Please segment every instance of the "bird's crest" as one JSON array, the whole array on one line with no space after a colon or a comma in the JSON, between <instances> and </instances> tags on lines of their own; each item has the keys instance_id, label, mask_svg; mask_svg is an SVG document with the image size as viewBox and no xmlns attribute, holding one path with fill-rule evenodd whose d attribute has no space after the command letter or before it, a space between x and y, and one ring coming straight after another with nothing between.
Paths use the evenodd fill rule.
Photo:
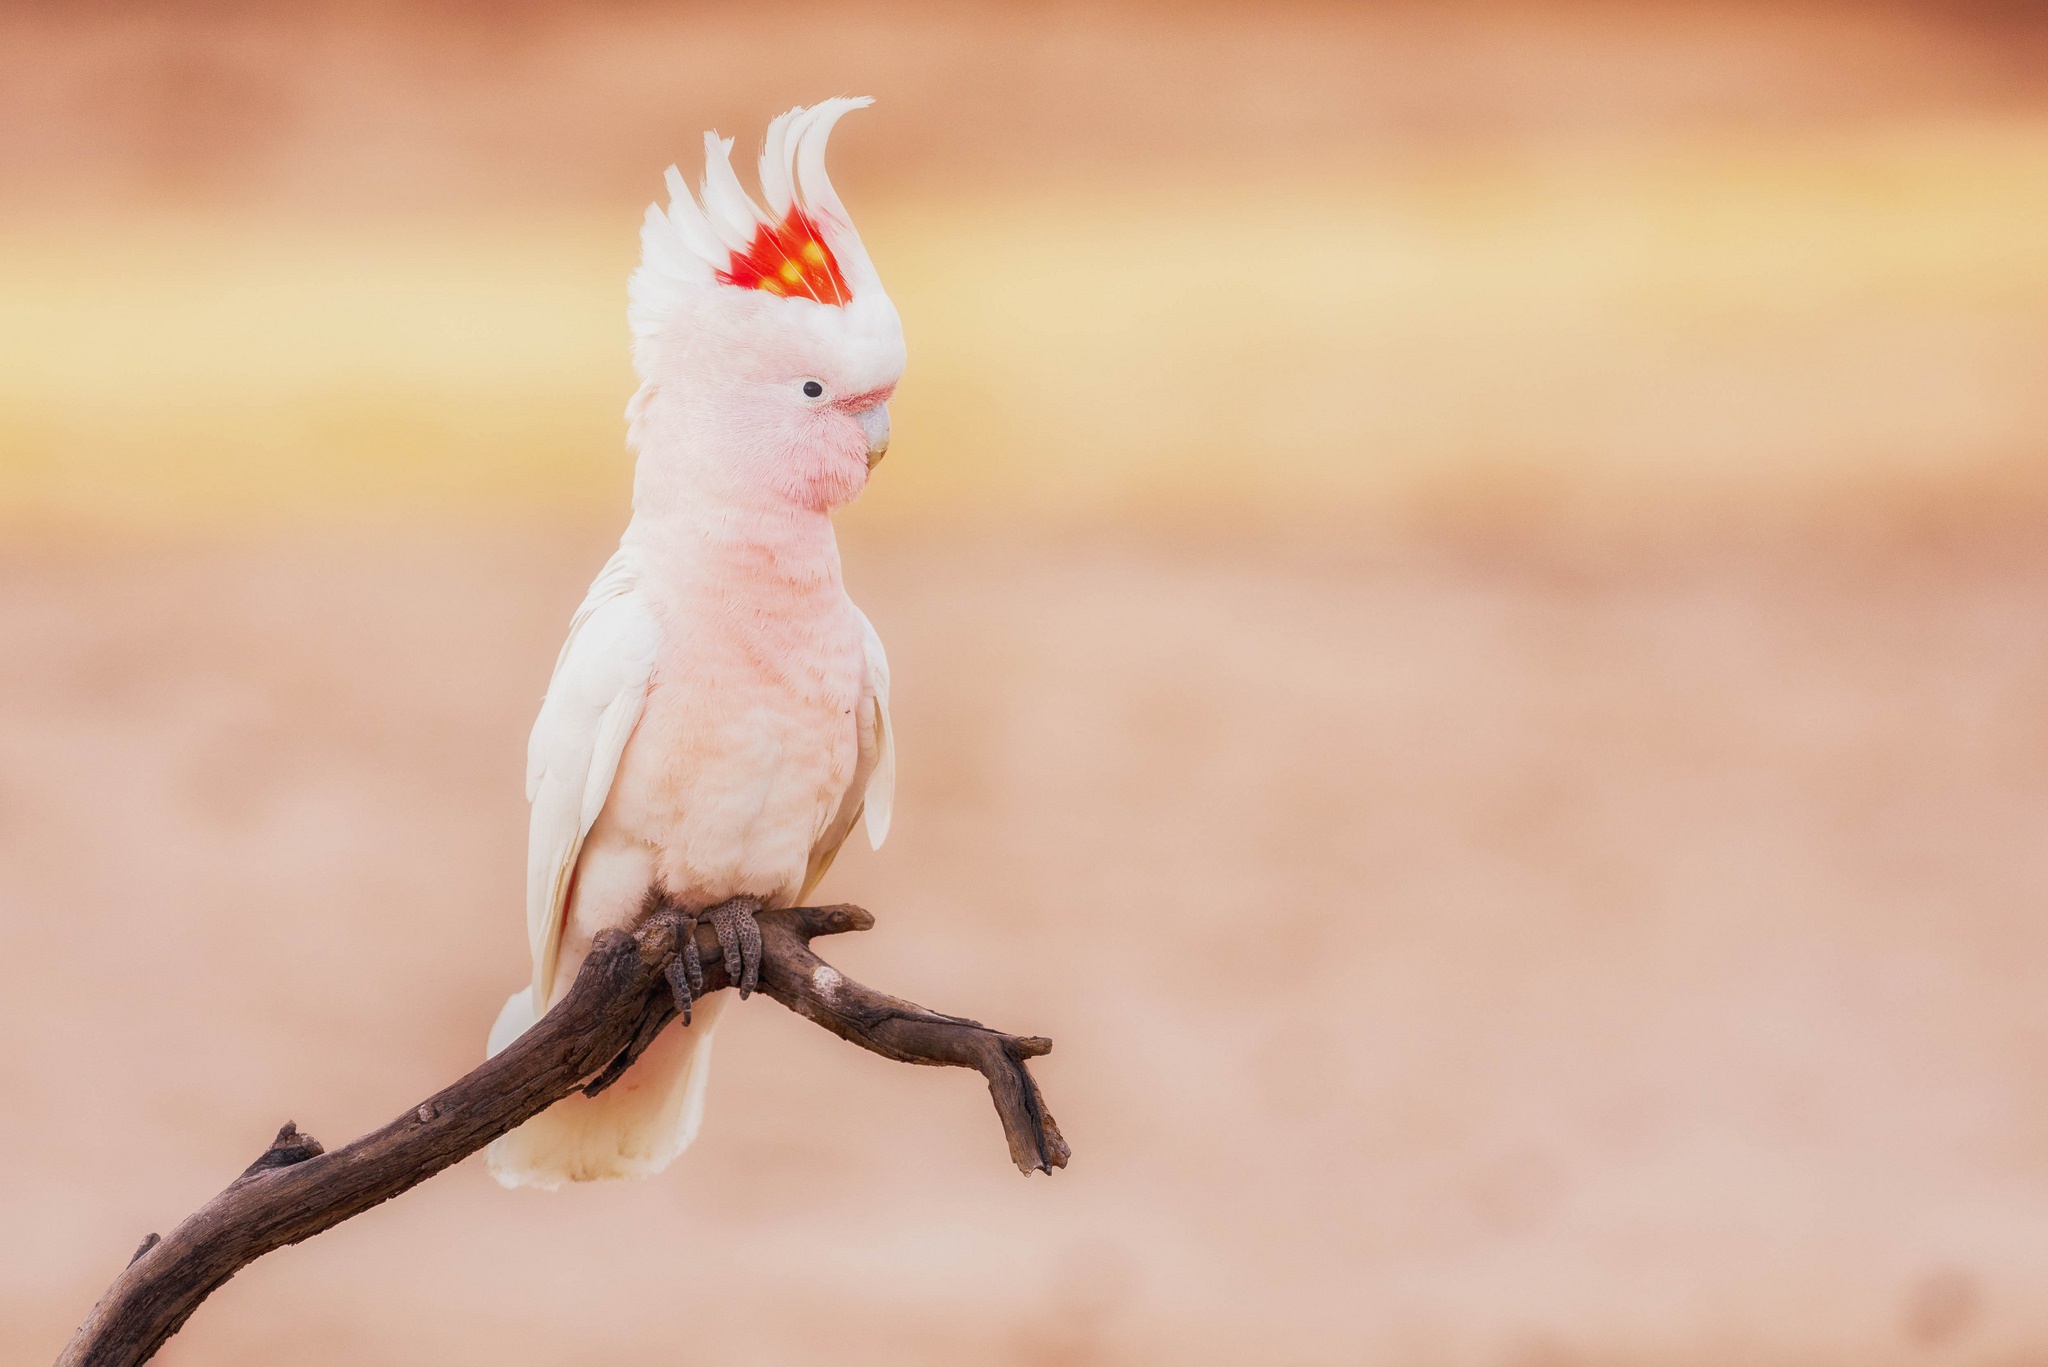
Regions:
<instances>
[{"instance_id":1,"label":"bird's crest","mask_svg":"<svg viewBox=\"0 0 2048 1367\"><path fill-rule=\"evenodd\" d=\"M649 206L642 231L643 260L631 284L631 317L636 335L650 336L670 314L679 288L714 283L841 307L876 279L873 268L824 168L824 156L831 129L845 113L872 103L867 99L838 98L785 112L770 123L760 158L760 187L765 206L747 193L731 165L732 140L705 134L706 168L696 197L675 166L665 172L670 204Z\"/></svg>"},{"instance_id":2,"label":"bird's crest","mask_svg":"<svg viewBox=\"0 0 2048 1367\"><path fill-rule=\"evenodd\" d=\"M727 267L717 273L721 283L763 290L779 296L800 296L835 305L844 305L851 293L834 256L815 223L799 208L793 206L779 224L761 224L746 252L733 254Z\"/></svg>"}]
</instances>

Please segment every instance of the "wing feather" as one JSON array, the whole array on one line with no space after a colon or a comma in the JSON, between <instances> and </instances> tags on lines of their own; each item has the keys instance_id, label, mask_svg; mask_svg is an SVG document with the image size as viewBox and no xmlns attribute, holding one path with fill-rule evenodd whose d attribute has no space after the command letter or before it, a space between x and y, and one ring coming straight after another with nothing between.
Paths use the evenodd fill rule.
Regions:
<instances>
[{"instance_id":1,"label":"wing feather","mask_svg":"<svg viewBox=\"0 0 2048 1367\"><path fill-rule=\"evenodd\" d=\"M856 609L864 635L866 672L857 714L859 748L855 774L841 806L813 846L798 904L804 903L827 872L848 835L863 816L872 848L879 848L888 834L893 806L896 767L889 711L889 669L883 645L869 620Z\"/></svg>"},{"instance_id":2,"label":"wing feather","mask_svg":"<svg viewBox=\"0 0 2048 1367\"><path fill-rule=\"evenodd\" d=\"M856 784L863 792L866 828L872 848L879 849L887 837L893 813L896 767L892 725L889 712L890 673L884 646L872 625L862 613L868 684L862 704L872 706L872 720L862 733L863 752L872 749L873 757L865 783Z\"/></svg>"},{"instance_id":3,"label":"wing feather","mask_svg":"<svg viewBox=\"0 0 2048 1367\"><path fill-rule=\"evenodd\" d=\"M527 918L533 961L533 1003L536 1018L544 1012L552 989L567 901L581 847L606 801L622 755L644 708L659 639L658 627L635 592L633 567L623 550L606 565L575 614L529 742L528 795L532 805L529 836Z\"/></svg>"}]
</instances>

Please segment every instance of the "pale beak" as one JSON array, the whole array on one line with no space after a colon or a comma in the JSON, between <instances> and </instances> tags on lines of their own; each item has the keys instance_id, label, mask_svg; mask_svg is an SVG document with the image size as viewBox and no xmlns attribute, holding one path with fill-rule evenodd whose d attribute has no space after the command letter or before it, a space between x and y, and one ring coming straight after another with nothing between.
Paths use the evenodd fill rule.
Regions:
<instances>
[{"instance_id":1,"label":"pale beak","mask_svg":"<svg viewBox=\"0 0 2048 1367\"><path fill-rule=\"evenodd\" d=\"M879 463L888 450L891 431L891 425L886 405L878 403L857 413L857 420L868 441L867 467L871 472Z\"/></svg>"}]
</instances>

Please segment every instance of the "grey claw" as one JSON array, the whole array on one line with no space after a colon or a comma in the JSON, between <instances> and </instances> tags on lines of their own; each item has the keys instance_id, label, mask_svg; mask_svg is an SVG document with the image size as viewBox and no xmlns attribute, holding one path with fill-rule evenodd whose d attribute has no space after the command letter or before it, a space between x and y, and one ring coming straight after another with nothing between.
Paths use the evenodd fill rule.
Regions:
<instances>
[{"instance_id":1,"label":"grey claw","mask_svg":"<svg viewBox=\"0 0 2048 1367\"><path fill-rule=\"evenodd\" d=\"M694 998L702 993L704 982L701 965L695 943L696 917L681 915L676 922L678 953L672 956L664 969L664 975L671 987L673 998L685 1025L691 1023Z\"/></svg>"},{"instance_id":2,"label":"grey claw","mask_svg":"<svg viewBox=\"0 0 2048 1367\"><path fill-rule=\"evenodd\" d=\"M760 930L754 914L759 905L753 898L734 898L712 909L709 915L723 950L729 977L737 988L742 1001L757 987L763 946Z\"/></svg>"},{"instance_id":3,"label":"grey claw","mask_svg":"<svg viewBox=\"0 0 2048 1367\"><path fill-rule=\"evenodd\" d=\"M701 961L694 935L697 923L695 917L685 917L680 930L683 961L691 991L701 993L705 987Z\"/></svg>"},{"instance_id":4,"label":"grey claw","mask_svg":"<svg viewBox=\"0 0 2048 1367\"><path fill-rule=\"evenodd\" d=\"M664 970L664 974L671 988L676 1005L685 1025L691 1022L694 996L685 966L679 958L671 958Z\"/></svg>"}]
</instances>

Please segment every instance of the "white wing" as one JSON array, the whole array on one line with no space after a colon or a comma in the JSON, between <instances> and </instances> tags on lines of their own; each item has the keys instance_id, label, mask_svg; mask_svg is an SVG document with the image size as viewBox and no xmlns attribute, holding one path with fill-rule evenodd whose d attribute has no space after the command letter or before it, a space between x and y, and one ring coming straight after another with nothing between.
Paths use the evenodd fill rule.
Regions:
<instances>
[{"instance_id":1,"label":"white wing","mask_svg":"<svg viewBox=\"0 0 2048 1367\"><path fill-rule=\"evenodd\" d=\"M896 770L892 729L889 716L889 668L883 645L869 620L855 608L863 629L866 664L864 685L858 708L859 748L856 770L846 798L813 847L798 904L804 903L830 866L842 844L863 813L871 847L880 848L888 833L892 813Z\"/></svg>"},{"instance_id":2,"label":"white wing","mask_svg":"<svg viewBox=\"0 0 2048 1367\"><path fill-rule=\"evenodd\" d=\"M527 790L531 808L528 859L527 918L533 961L533 1010L536 1018L545 1011L553 983L568 894L583 842L606 800L623 751L643 711L659 640L659 628L637 596L633 569L623 549L607 563L574 616L529 743Z\"/></svg>"}]
</instances>

